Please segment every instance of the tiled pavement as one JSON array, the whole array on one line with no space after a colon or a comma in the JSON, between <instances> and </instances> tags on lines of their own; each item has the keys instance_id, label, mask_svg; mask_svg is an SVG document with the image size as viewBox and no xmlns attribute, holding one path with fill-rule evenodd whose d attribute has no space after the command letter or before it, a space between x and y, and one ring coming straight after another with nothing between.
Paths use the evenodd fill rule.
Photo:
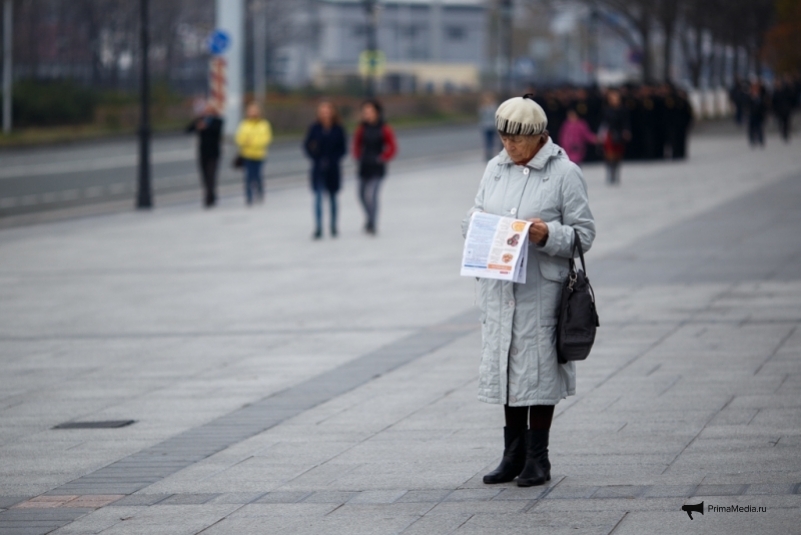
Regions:
<instances>
[{"instance_id":1,"label":"tiled pavement","mask_svg":"<svg viewBox=\"0 0 801 535\"><path fill-rule=\"evenodd\" d=\"M180 207L141 217L123 216L0 232L0 289L5 306L0 312L0 350L9 381L0 382L0 529L1 535L50 533L443 533L800 533L801 286L796 263L801 252L801 155L770 140L767 151L749 153L736 138L698 139L688 164L628 165L620 189L604 188L599 168L586 169L600 237L588 260L603 322L591 359L579 366L579 394L559 404L552 434L553 481L543 488L485 487L479 477L498 460L501 421L498 408L475 402L477 330L470 311L471 284L454 276L459 246L456 223L472 195L480 165L448 161L434 171L391 176L386 185L385 229L375 242L346 231L338 241L310 245L305 236L307 192L286 190L269 200L265 210L244 213L232 203L211 215ZM136 425L116 430L49 430L62 421L135 418ZM767 512L706 513L690 521L680 506L701 501L720 506L765 507ZM358 228L356 208L345 196L343 228ZM298 212L304 217L300 232L286 226Z\"/></svg>"}]
</instances>

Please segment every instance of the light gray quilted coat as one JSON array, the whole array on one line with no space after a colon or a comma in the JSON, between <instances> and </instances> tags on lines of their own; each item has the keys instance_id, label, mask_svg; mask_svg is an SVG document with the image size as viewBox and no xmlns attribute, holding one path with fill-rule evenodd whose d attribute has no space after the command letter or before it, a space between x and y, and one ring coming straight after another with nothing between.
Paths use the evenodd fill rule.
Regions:
<instances>
[{"instance_id":1,"label":"light gray quilted coat","mask_svg":"<svg viewBox=\"0 0 801 535\"><path fill-rule=\"evenodd\" d=\"M566 277L574 237L573 228L578 231L584 251L589 251L595 236L594 219L589 207L586 183L578 166L569 161L563 149L549 140L526 166L515 165L504 150L488 163L473 206L462 223L462 232L466 234L471 213L479 211L521 219L541 218L548 224L549 236L544 247L530 244L526 284L520 284L490 279L478 279L476 302L481 312L482 334L482 355L479 373L479 399L484 402L506 404L511 406L554 405L567 396L575 393L575 363L560 365L557 361L555 342L556 338L557 309L563 281Z\"/></svg>"}]
</instances>

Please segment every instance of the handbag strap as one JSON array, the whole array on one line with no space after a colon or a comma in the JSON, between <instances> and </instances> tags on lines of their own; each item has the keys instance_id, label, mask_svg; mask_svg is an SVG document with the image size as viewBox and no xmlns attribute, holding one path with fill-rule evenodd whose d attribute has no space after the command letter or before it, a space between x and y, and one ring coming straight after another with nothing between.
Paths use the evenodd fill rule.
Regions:
<instances>
[{"instance_id":1,"label":"handbag strap","mask_svg":"<svg viewBox=\"0 0 801 535\"><path fill-rule=\"evenodd\" d=\"M578 249L581 264L586 276L587 272L586 264L583 253L583 247L582 247L579 235L576 229L574 229L574 239L571 254L570 262L570 266L571 270L575 270L575 253Z\"/></svg>"}]
</instances>

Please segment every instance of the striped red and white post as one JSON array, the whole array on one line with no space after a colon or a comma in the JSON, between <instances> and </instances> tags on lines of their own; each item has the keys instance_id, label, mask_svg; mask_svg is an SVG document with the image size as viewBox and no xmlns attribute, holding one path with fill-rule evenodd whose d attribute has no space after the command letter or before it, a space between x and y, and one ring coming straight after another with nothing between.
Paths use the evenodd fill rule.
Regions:
<instances>
[{"instance_id":1,"label":"striped red and white post","mask_svg":"<svg viewBox=\"0 0 801 535\"><path fill-rule=\"evenodd\" d=\"M219 56L211 57L210 64L209 78L210 96L210 100L219 114L224 114L226 101L226 62L224 58Z\"/></svg>"}]
</instances>

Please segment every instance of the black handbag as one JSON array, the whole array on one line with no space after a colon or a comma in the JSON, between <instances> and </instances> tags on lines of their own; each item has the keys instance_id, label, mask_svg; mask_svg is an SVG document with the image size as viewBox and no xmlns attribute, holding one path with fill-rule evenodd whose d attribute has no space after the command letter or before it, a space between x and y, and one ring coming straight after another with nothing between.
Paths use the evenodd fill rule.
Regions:
<instances>
[{"instance_id":1,"label":"black handbag","mask_svg":"<svg viewBox=\"0 0 801 535\"><path fill-rule=\"evenodd\" d=\"M557 352L558 362L562 364L572 361L585 360L589 354L595 339L596 329L600 326L595 304L594 292L586 275L586 266L578 233L574 230L574 241L569 264L569 272L568 277L563 284L557 326ZM577 269L574 258L577 249L583 269Z\"/></svg>"},{"instance_id":2,"label":"black handbag","mask_svg":"<svg viewBox=\"0 0 801 535\"><path fill-rule=\"evenodd\" d=\"M244 159L239 153L232 161L232 167L235 169L240 169L244 167Z\"/></svg>"}]
</instances>

